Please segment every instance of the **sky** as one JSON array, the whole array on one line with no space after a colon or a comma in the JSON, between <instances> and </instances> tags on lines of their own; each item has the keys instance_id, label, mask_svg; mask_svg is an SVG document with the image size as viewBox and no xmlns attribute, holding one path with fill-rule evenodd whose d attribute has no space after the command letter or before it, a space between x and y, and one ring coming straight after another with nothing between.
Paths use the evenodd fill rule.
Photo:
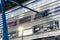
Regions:
<instances>
[{"instance_id":1,"label":"sky","mask_svg":"<svg viewBox=\"0 0 60 40\"><path fill-rule=\"evenodd\" d=\"M0 4L1 2L1 0L0 0Z\"/></svg>"}]
</instances>

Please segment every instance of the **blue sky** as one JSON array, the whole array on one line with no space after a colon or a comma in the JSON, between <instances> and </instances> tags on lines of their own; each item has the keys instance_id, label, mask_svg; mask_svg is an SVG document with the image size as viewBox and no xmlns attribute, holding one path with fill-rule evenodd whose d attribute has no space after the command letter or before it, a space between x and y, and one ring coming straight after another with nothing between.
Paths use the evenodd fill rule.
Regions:
<instances>
[{"instance_id":1,"label":"blue sky","mask_svg":"<svg viewBox=\"0 0 60 40\"><path fill-rule=\"evenodd\" d=\"M0 0L0 4L1 2L1 0Z\"/></svg>"}]
</instances>

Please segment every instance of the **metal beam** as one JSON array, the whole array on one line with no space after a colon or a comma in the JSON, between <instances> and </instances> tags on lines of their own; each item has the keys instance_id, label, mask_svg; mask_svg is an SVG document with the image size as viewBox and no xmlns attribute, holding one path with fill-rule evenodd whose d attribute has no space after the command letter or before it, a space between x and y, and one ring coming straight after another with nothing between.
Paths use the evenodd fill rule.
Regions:
<instances>
[{"instance_id":1,"label":"metal beam","mask_svg":"<svg viewBox=\"0 0 60 40\"><path fill-rule=\"evenodd\" d=\"M7 1L14 3L12 4L16 4L22 7L23 8L29 9L29 10L34 12L39 13L39 12L35 10L30 8L18 3L13 0L9 0Z\"/></svg>"},{"instance_id":2,"label":"metal beam","mask_svg":"<svg viewBox=\"0 0 60 40\"><path fill-rule=\"evenodd\" d=\"M1 4L2 16L3 28L3 40L9 40L8 34L8 30L6 20L5 9L5 8L4 4L5 0L1 0Z\"/></svg>"}]
</instances>

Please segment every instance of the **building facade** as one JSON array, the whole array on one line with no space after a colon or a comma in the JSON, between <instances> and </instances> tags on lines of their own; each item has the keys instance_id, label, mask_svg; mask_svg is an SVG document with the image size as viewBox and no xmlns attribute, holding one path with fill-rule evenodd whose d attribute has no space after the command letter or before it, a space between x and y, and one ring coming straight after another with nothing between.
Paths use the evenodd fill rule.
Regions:
<instances>
[{"instance_id":1,"label":"building facade","mask_svg":"<svg viewBox=\"0 0 60 40\"><path fill-rule=\"evenodd\" d=\"M9 14L6 14L7 20L7 24L9 29L9 33L12 34L8 36L10 36L10 40L22 40L22 36L21 32L19 32L17 31L17 27L23 27L24 28L23 35L23 40L57 40L58 39L59 40L60 38L59 39L60 33L59 34L60 30L60 0L32 0L28 2L27 2L24 4L22 5L27 5L27 7L28 7L39 12L40 13L37 13L25 8L20 8L20 6L17 6L10 10L5 13L7 13Z\"/></svg>"}]
</instances>

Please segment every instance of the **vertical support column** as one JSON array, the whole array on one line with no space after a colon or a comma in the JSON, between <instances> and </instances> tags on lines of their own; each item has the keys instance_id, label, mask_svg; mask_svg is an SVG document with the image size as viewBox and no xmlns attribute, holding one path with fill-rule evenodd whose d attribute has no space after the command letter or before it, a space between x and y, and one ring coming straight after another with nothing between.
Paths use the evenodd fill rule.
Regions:
<instances>
[{"instance_id":1,"label":"vertical support column","mask_svg":"<svg viewBox=\"0 0 60 40\"><path fill-rule=\"evenodd\" d=\"M23 40L23 30L22 32L22 40Z\"/></svg>"},{"instance_id":2,"label":"vertical support column","mask_svg":"<svg viewBox=\"0 0 60 40\"><path fill-rule=\"evenodd\" d=\"M4 4L5 0L1 0L1 4L2 16L3 28L3 40L9 40L8 35L8 30L6 20L5 9Z\"/></svg>"},{"instance_id":3,"label":"vertical support column","mask_svg":"<svg viewBox=\"0 0 60 40\"><path fill-rule=\"evenodd\" d=\"M17 24L16 29L19 25L19 20L17 20ZM19 36L19 30L18 32L18 38Z\"/></svg>"}]
</instances>

